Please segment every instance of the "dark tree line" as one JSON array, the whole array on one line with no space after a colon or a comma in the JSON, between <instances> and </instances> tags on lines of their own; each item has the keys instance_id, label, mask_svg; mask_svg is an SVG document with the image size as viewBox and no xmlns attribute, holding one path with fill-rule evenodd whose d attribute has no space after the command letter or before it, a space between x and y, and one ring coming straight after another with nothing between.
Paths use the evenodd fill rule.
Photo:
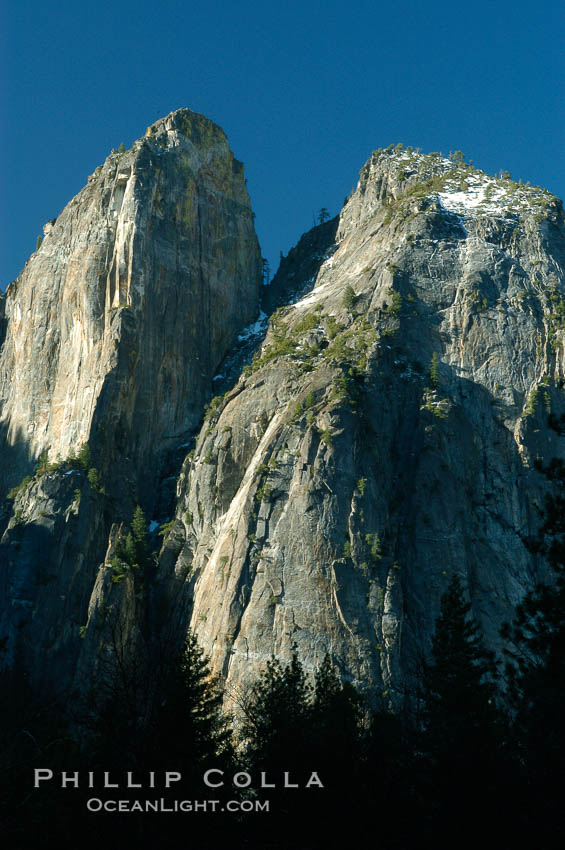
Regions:
<instances>
[{"instance_id":1,"label":"dark tree line","mask_svg":"<svg viewBox=\"0 0 565 850\"><path fill-rule=\"evenodd\" d=\"M458 577L452 577L445 592L416 704L410 711L370 710L364 697L340 677L329 656L310 681L295 651L287 665L273 658L242 701L235 736L221 708L221 695L193 634L174 652L172 643L156 652L120 657L117 635L113 662L84 701L64 706L45 693L36 694L23 677L4 678L0 711L0 823L3 847L137 847L248 848L303 850L349 846L403 850L450 847L561 848L564 823L560 780L565 754L565 469L555 462L545 471L557 486L547 502L544 525L532 547L545 554L556 578L551 584L540 585L525 598L504 633L509 648L505 665L485 649ZM219 801L269 799L270 813L131 814L120 816L85 812L87 797L132 796L128 791L46 788L32 789L33 768L116 773L174 770L183 774L183 788L144 790L137 796ZM137 563L144 558L143 529L132 524L130 547ZM224 773L225 786L208 790L202 783L203 772L211 768ZM231 776L246 771L254 778L250 788L232 786ZM276 788L259 789L261 775Z\"/></svg>"}]
</instances>

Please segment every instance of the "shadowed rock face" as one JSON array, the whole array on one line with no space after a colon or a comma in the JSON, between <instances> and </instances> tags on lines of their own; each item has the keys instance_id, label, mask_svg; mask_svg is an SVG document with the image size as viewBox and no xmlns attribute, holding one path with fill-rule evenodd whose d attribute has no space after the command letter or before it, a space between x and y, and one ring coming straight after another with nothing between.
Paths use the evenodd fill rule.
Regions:
<instances>
[{"instance_id":1,"label":"shadowed rock face","mask_svg":"<svg viewBox=\"0 0 565 850\"><path fill-rule=\"evenodd\" d=\"M92 594L98 599L97 571L105 556L111 524L129 520L136 501L150 511L157 501L156 487L170 452L187 440L201 421L203 406L211 394L213 374L243 327L256 317L261 283L261 259L241 163L234 158L222 129L202 116L184 108L153 124L128 152L113 152L89 178L86 186L45 229L45 240L0 302L0 496L32 472L41 453L47 450L51 468L21 491L13 503L5 502L1 533L9 522L0 546L0 636L9 636L5 658L18 658L33 670L68 683L78 656L90 642L80 640L79 629L87 623ZM87 483L85 470L52 467L88 442L101 482ZM86 651L92 661L101 637Z\"/></svg>"},{"instance_id":2,"label":"shadowed rock face","mask_svg":"<svg viewBox=\"0 0 565 850\"><path fill-rule=\"evenodd\" d=\"M544 191L489 177L464 164L396 149L373 153L339 218L308 233L284 261L262 305L272 318L257 313L261 263L241 167L232 157L222 131L203 117L183 109L158 122L128 152L113 154L46 232L44 243L0 304L1 482L10 487L34 468L34 459L47 448L51 462L88 441L101 481L68 464L35 476L3 510L4 533L0 547L0 639L8 637L4 658L58 683L61 690L83 685L103 663L109 645L127 655L173 639L190 624L235 699L273 654L288 660L294 644L310 672L330 653L345 678L398 704L415 688L443 593L453 571L461 575L488 643L500 650L499 627L543 568L523 542L538 528L547 481L534 468L535 459L560 455L557 434L547 427L548 412L563 414L564 224L561 203ZM129 522L136 501L150 511L159 501L166 458L187 443L200 422L212 385L227 392L212 402L195 445L178 477L173 521L156 569L115 574L111 565L121 522Z\"/></svg>"},{"instance_id":3,"label":"shadowed rock face","mask_svg":"<svg viewBox=\"0 0 565 850\"><path fill-rule=\"evenodd\" d=\"M242 326L251 321L257 313L261 260L241 163L234 159L223 131L205 117L182 109L152 125L127 153L112 153L55 221L46 224L44 241L5 296L6 331L0 359L0 425L5 431L10 463L3 465L0 482L9 488L30 471L31 461L47 448L51 462L64 457L90 439L104 461L114 463L116 454L129 460L128 473L147 487L154 481L161 454L177 439L198 425L214 372Z\"/></svg>"},{"instance_id":4,"label":"shadowed rock face","mask_svg":"<svg viewBox=\"0 0 565 850\"><path fill-rule=\"evenodd\" d=\"M237 697L272 654L288 659L294 643L307 669L314 670L328 651L346 677L375 693L387 692L397 705L417 684L423 654L429 647L441 596L453 571L462 577L489 645L500 650L499 628L542 567L523 543L538 527L546 482L533 466L534 458L559 455L558 437L547 425L547 412L563 413L563 306L564 224L561 203L543 191L491 178L462 163L397 150L375 153L362 170L359 185L341 213L335 243L319 261L312 292L276 313L256 361L215 407L181 473L176 521L162 555L161 577L184 583L193 601L191 623L231 695Z\"/></svg>"}]
</instances>

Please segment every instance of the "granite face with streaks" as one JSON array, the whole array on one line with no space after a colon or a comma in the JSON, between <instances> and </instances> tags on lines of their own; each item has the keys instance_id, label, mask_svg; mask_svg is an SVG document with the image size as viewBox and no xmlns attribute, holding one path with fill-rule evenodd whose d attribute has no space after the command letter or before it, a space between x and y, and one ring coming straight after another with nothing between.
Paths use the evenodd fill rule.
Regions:
<instances>
[{"instance_id":1,"label":"granite face with streaks","mask_svg":"<svg viewBox=\"0 0 565 850\"><path fill-rule=\"evenodd\" d=\"M561 203L544 191L485 175L465 163L395 149L375 152L361 171L360 183L340 214L335 243L321 256L311 291L274 314L262 347L234 387L217 402L180 474L175 522L161 556L161 580L184 587L193 607L190 620L236 708L252 680L272 655L289 660L294 645L307 671L314 672L328 652L343 675L375 698L383 694L394 706L415 693L443 593L453 572L460 575L489 646L501 652L500 626L545 567L525 544L539 526L547 484L533 462L563 454L557 435L548 425L548 412L559 416L565 409L563 387L564 221Z\"/></svg>"}]
</instances>

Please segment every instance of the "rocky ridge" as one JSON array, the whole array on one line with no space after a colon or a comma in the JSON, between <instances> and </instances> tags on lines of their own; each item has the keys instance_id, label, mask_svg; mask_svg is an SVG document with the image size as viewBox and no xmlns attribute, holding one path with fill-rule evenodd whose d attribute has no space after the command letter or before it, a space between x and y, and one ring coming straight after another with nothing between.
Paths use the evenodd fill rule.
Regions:
<instances>
[{"instance_id":1,"label":"rocky ridge","mask_svg":"<svg viewBox=\"0 0 565 850\"><path fill-rule=\"evenodd\" d=\"M328 652L346 679L397 704L415 690L445 585L453 571L461 576L490 647L501 650L499 628L542 567L524 543L537 530L546 482L534 467L535 458L559 455L558 437L547 425L547 414L563 412L563 214L560 202L543 190L488 177L464 162L397 148L375 152L361 172L360 183L340 214L336 242L320 265L311 292L272 316L266 340L235 386L213 402L193 455L186 460L178 483L178 509L160 562L163 581L171 572L187 588L192 607L191 623L236 703L271 654L288 659L294 645L307 669L314 671Z\"/></svg>"},{"instance_id":2,"label":"rocky ridge","mask_svg":"<svg viewBox=\"0 0 565 850\"><path fill-rule=\"evenodd\" d=\"M287 660L295 646L306 669L313 672L328 652L345 678L396 706L415 692L443 590L454 571L461 577L489 645L500 650L499 626L545 566L525 545L538 526L547 484L534 462L560 454L557 436L547 425L548 413L563 414L564 224L561 203L544 190L485 175L457 156L424 155L399 146L372 154L339 217L307 234L282 263L257 317L260 258L241 170L218 127L184 109L154 125L130 152L114 153L60 217L6 299L0 382L6 444L2 458L6 487L38 468L10 503L0 550L0 635L8 638L6 655L68 688L89 681L119 632L120 652L136 653L150 640L175 640L191 625L221 678L233 708L272 653ZM212 387L217 391L176 482L176 502L155 570L125 563L117 556L136 501L161 521L178 454L190 447ZM156 520L151 523L150 545L156 546ZM90 455L72 456L88 441Z\"/></svg>"}]
</instances>

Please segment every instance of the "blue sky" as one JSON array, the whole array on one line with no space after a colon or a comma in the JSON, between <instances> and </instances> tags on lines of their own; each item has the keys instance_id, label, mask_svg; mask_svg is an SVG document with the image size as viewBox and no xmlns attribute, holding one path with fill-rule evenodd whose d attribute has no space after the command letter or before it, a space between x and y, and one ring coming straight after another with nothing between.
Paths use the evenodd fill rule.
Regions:
<instances>
[{"instance_id":1,"label":"blue sky","mask_svg":"<svg viewBox=\"0 0 565 850\"><path fill-rule=\"evenodd\" d=\"M3 289L21 270L45 221L56 216L112 148L140 137L151 122L183 105L203 113L224 127L235 155L244 162L262 250L274 267L307 228L322 205L337 214L372 149L400 141L426 151L463 150L476 165L491 173L502 169L564 197L565 94L563 52L565 4L553 0L540 0L534 5L517 0L466 4L405 0L399 5L361 0L315 2L288 0L284 3L214 0L122 0L111 4L24 0L3 0L0 31L0 68L3 82L0 109L2 219L0 223L0 285Z\"/></svg>"}]
</instances>

